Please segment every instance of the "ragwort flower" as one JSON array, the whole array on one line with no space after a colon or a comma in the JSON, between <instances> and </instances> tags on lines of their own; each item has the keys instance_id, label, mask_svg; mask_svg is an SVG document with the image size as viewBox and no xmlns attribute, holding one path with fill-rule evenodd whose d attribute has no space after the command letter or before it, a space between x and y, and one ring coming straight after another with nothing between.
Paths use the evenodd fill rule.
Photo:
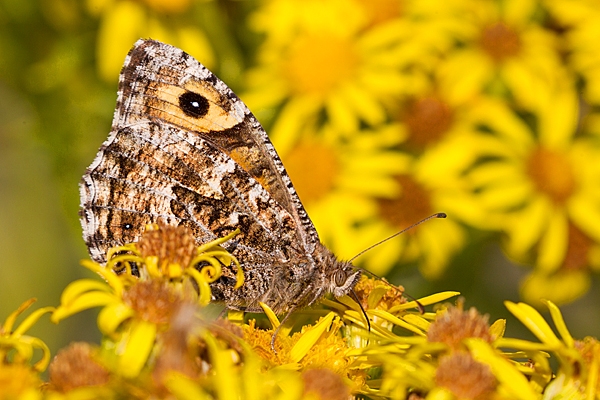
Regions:
<instances>
[{"instance_id":1,"label":"ragwort flower","mask_svg":"<svg viewBox=\"0 0 600 400\"><path fill-rule=\"evenodd\" d=\"M238 264L238 285L243 283L241 267L235 258L218 246L236 233L197 247L187 227L155 226L149 226L138 243L115 248L109 251L107 266L103 267L95 263L84 261L84 266L102 276L107 283L85 279L74 282L67 287L61 296L61 306L53 313L52 320L57 322L73 314L92 307L103 307L98 316L98 325L101 331L115 343L114 350L118 356L116 368L122 376L131 378L138 375L151 355L159 333L168 330L181 312L191 306L204 305L210 301L210 284L220 276L221 264ZM196 265L203 265L199 272Z\"/></svg>"},{"instance_id":2,"label":"ragwort flower","mask_svg":"<svg viewBox=\"0 0 600 400\"><path fill-rule=\"evenodd\" d=\"M600 169L596 161L600 156L600 148L591 140L581 135L581 129L586 130L585 123L581 125L577 97L572 89L563 89L553 95L553 101L539 106L539 112L529 116L534 123L532 128L522 119L499 103L489 102L474 111L484 129L472 139L479 143L480 161L467 171L467 178L474 187L475 199L487 212L485 223L491 229L500 229L507 234L505 249L510 256L522 262L533 262L537 270L524 282L523 295L532 303L537 303L539 298L548 298L558 302L570 301L584 293L589 286L589 271L598 268L598 252L600 240L600 215L596 206L600 200Z\"/></svg>"},{"instance_id":3,"label":"ragwort flower","mask_svg":"<svg viewBox=\"0 0 600 400\"><path fill-rule=\"evenodd\" d=\"M394 94L409 90L414 84L414 80L409 79L410 72L402 72L400 65L412 62L394 56L397 39L392 30L374 28L366 30L361 7L349 0L308 1L289 0L269 2L257 11L251 23L255 30L266 33L266 38L259 52L259 63L248 75L248 89L241 97L254 110L259 113L266 108L275 108L281 106L276 121L269 131L274 139L282 135L296 139L301 132L305 121L319 117L324 111L328 120L335 128L344 132L353 132L359 128L361 121L373 125L386 121L386 114L381 102ZM331 22L342 18L345 24L332 24Z\"/></svg>"},{"instance_id":4,"label":"ragwort flower","mask_svg":"<svg viewBox=\"0 0 600 400\"><path fill-rule=\"evenodd\" d=\"M460 1L458 7L462 7L461 24L454 32L454 37L460 45L448 54L448 58L442 67L440 75L444 86L453 87L453 92L463 92L465 97L486 93L505 95L507 91L520 105L531 110L537 104L540 97L550 98L550 91L556 84L563 69L556 47L556 38L552 31L544 29L539 18L539 5L536 0L506 0L502 1L486 0L484 1Z\"/></svg>"},{"instance_id":5,"label":"ragwort flower","mask_svg":"<svg viewBox=\"0 0 600 400\"><path fill-rule=\"evenodd\" d=\"M88 12L99 19L99 30L97 35L96 54L100 76L106 81L114 82L122 66L123 59L135 41L142 37L150 37L184 48L209 68L213 68L215 63L215 56L211 45L203 30L198 29L198 25L195 20L189 18L189 10L196 6L191 0L146 0L137 2L118 0L95 0L87 2ZM175 19L177 23L171 23Z\"/></svg>"},{"instance_id":6,"label":"ragwort flower","mask_svg":"<svg viewBox=\"0 0 600 400\"><path fill-rule=\"evenodd\" d=\"M20 307L9 315L0 327L0 365L7 364L27 364L32 360L35 349L42 350L42 357L30 367L35 371L42 371L46 369L50 360L50 352L46 344L38 338L25 335L25 332L33 326L41 316L54 310L54 307L45 307L35 311L27 317L17 326L15 326L16 319L37 300L31 299L21 304Z\"/></svg>"},{"instance_id":7,"label":"ragwort flower","mask_svg":"<svg viewBox=\"0 0 600 400\"><path fill-rule=\"evenodd\" d=\"M585 398L592 399L597 398L600 387L598 377L600 362L600 348L596 338L587 337L582 340L575 340L571 335L557 306L549 301L545 302L550 312L554 325L560 336L557 336L541 315L532 307L523 303L514 303L506 301L505 305L513 315L518 318L542 343L528 342L516 339L505 339L501 342L503 347L522 349L524 351L545 351L552 352L560 362L558 373L553 375L546 360L537 358L538 368L546 371L547 380L543 381L532 381L545 388L544 399L563 398Z\"/></svg>"}]
</instances>

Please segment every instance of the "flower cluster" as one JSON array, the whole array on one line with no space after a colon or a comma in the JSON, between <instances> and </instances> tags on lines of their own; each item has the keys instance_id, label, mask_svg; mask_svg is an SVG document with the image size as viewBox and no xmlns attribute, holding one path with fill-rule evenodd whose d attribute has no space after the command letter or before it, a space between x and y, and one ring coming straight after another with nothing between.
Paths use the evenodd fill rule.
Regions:
<instances>
[{"instance_id":1,"label":"flower cluster","mask_svg":"<svg viewBox=\"0 0 600 400\"><path fill-rule=\"evenodd\" d=\"M600 15L594 2L583 0L456 0L441 3L418 0L260 0L229 4L188 0L92 0L77 8L52 1L44 13L55 27L63 23L65 37L79 27L97 25L97 34L89 42L64 40L39 56L40 62L25 69L35 91L31 97L47 106L67 101L46 102L38 93L55 90L81 107L70 111L64 137L41 136L59 147L57 164L64 165L64 144L81 146L66 152L74 156L90 143L79 143L81 127L97 116L95 104L109 101L101 82L92 83L79 53L87 54L103 81L116 82L125 54L139 37L155 38L184 49L211 69L240 95L266 128L325 244L342 258L350 258L368 246L436 212L446 212L450 218L421 225L389 244L377 247L357 260L364 267L382 276L399 266L418 265L423 276L430 279L443 278L449 264L472 251L474 239L500 245L512 263L529 267L529 274L521 282L522 298L540 307L542 296L559 304L575 300L590 290L592 274L600 268L600 211L600 169L595 161L599 156L600 53L594 39ZM88 80L83 84L69 78L82 69ZM114 98L114 86L104 88Z\"/></svg>"},{"instance_id":2,"label":"flower cluster","mask_svg":"<svg viewBox=\"0 0 600 400\"><path fill-rule=\"evenodd\" d=\"M87 279L74 282L65 289L59 307L37 309L15 329L15 319L34 302L26 302L0 325L0 398L56 399L103 398L237 399L241 398L346 399L357 396L382 399L467 399L500 398L534 399L562 397L597 398L600 343L594 338L573 340L556 305L547 302L560 339L532 306L507 302L506 306L541 342L504 338L505 321L499 320L490 325L487 318L472 308L464 311L462 299L454 307L443 302L459 294L445 292L410 301L403 297L403 290L382 280L363 277L355 288L355 296L323 300L319 307L294 312L283 327L269 307L263 305L270 327L257 320L240 318L238 313L231 313L225 318L217 318L203 298L210 297L210 282L220 277L220 267L239 267L238 261L219 246L236 233L198 247L187 228L150 225L139 242L111 249L108 264L103 267L87 261L83 264L98 273L105 281ZM51 319L56 322L90 307L102 307L97 324L103 337L100 346L79 341L58 352L50 364L48 382L44 383L39 374L49 365L50 353L42 340L24 334L44 313L52 313ZM560 365L555 372L551 367L547 353L552 353ZM33 352L41 351L41 358L33 363ZM424 311L433 305L436 311Z\"/></svg>"},{"instance_id":3,"label":"flower cluster","mask_svg":"<svg viewBox=\"0 0 600 400\"><path fill-rule=\"evenodd\" d=\"M327 0L271 0L263 3L251 16L250 27L263 35L255 66L248 71L243 99L267 122L273 140L302 199L325 242L337 254L349 258L370 245L438 211L448 212L449 220L425 223L390 245L380 246L357 260L366 268L382 275L401 263L418 262L423 275L430 278L441 277L449 262L470 242L467 235L478 231L496 238L512 261L533 267L533 271L522 283L522 294L526 300L541 307L540 297L563 303L577 298L589 290L591 273L600 267L600 209L600 178L597 118L599 77L595 63L600 53L593 44L593 27L600 23L600 14L591 2L551 0L461 0L452 2Z\"/></svg>"}]
</instances>

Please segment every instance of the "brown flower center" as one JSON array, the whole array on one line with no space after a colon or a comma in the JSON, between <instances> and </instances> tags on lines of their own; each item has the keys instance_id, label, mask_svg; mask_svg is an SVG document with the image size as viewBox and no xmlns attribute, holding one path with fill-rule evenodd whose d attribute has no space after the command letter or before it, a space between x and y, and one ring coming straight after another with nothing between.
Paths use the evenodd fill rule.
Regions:
<instances>
[{"instance_id":1,"label":"brown flower center","mask_svg":"<svg viewBox=\"0 0 600 400\"><path fill-rule=\"evenodd\" d=\"M481 34L480 40L480 44L484 51L489 54L494 61L499 62L516 55L521 51L521 40L517 32L502 22L498 22L484 28Z\"/></svg>"},{"instance_id":2,"label":"brown flower center","mask_svg":"<svg viewBox=\"0 0 600 400\"><path fill-rule=\"evenodd\" d=\"M488 398L494 391L497 385L497 381L489 366L475 361L469 353L456 353L441 358L435 377L436 384L449 390L459 399L481 399Z\"/></svg>"},{"instance_id":3,"label":"brown flower center","mask_svg":"<svg viewBox=\"0 0 600 400\"><path fill-rule=\"evenodd\" d=\"M358 0L363 4L364 11L369 20L371 26L380 24L401 16L403 5L403 1L393 0Z\"/></svg>"},{"instance_id":4,"label":"brown flower center","mask_svg":"<svg viewBox=\"0 0 600 400\"><path fill-rule=\"evenodd\" d=\"M323 144L314 142L304 142L295 147L285 158L285 162L286 168L303 203L306 204L317 201L332 190L339 172L339 163L335 153L332 149Z\"/></svg>"},{"instance_id":5,"label":"brown flower center","mask_svg":"<svg viewBox=\"0 0 600 400\"><path fill-rule=\"evenodd\" d=\"M488 342L492 342L494 338L489 331L488 317L479 314L475 308L472 308L468 311L464 311L460 308L452 307L442 314L438 316L428 329L427 338L428 342L439 342L444 343L454 349L459 349L462 345L462 341L467 338L480 338Z\"/></svg>"},{"instance_id":6,"label":"brown flower center","mask_svg":"<svg viewBox=\"0 0 600 400\"><path fill-rule=\"evenodd\" d=\"M429 96L413 100L406 105L402 118L407 127L409 135L407 144L418 149L422 149L428 145L439 141L451 127L454 121L454 111L449 105L436 96Z\"/></svg>"},{"instance_id":7,"label":"brown flower center","mask_svg":"<svg viewBox=\"0 0 600 400\"><path fill-rule=\"evenodd\" d=\"M179 309L182 302L180 296L165 283L155 280L151 281L139 281L128 289L123 295L123 301L131 307L136 313L137 318L146 321L159 325L163 325L169 323L174 312Z\"/></svg>"},{"instance_id":8,"label":"brown flower center","mask_svg":"<svg viewBox=\"0 0 600 400\"><path fill-rule=\"evenodd\" d=\"M589 264L588 256L594 242L592 239L575 226L573 224L569 224L569 238L567 251L563 265L563 268L567 270L581 270L587 268Z\"/></svg>"},{"instance_id":9,"label":"brown flower center","mask_svg":"<svg viewBox=\"0 0 600 400\"><path fill-rule=\"evenodd\" d=\"M103 385L107 383L109 379L109 371L94 360L94 350L88 343L80 342L70 344L67 348L59 351L52 362L49 368L50 383L53 388L63 392L67 392L80 387Z\"/></svg>"},{"instance_id":10,"label":"brown flower center","mask_svg":"<svg viewBox=\"0 0 600 400\"><path fill-rule=\"evenodd\" d=\"M382 217L387 220L395 227L402 229L431 214L432 210L429 191L411 177L407 175L402 175L395 178L401 188L401 193L399 197L394 199L378 199L379 212Z\"/></svg>"},{"instance_id":11,"label":"brown flower center","mask_svg":"<svg viewBox=\"0 0 600 400\"><path fill-rule=\"evenodd\" d=\"M284 66L284 72L292 91L296 94L316 94L322 96L326 96L342 82L352 79L358 63L358 56L351 41L347 39L326 35L319 36L308 36L300 38L292 45Z\"/></svg>"},{"instance_id":12,"label":"brown flower center","mask_svg":"<svg viewBox=\"0 0 600 400\"><path fill-rule=\"evenodd\" d=\"M161 263L168 263L177 264L184 268L188 266L193 258L196 254L196 245L195 240L190 229L182 225L175 227L164 224L159 224L159 228L145 231L137 245L142 257L157 256Z\"/></svg>"},{"instance_id":13,"label":"brown flower center","mask_svg":"<svg viewBox=\"0 0 600 400\"><path fill-rule=\"evenodd\" d=\"M538 147L530 156L526 166L528 174L539 191L546 194L557 204L562 204L572 195L575 190L576 186L575 176L573 172L571 164L564 154L544 148Z\"/></svg>"}]
</instances>

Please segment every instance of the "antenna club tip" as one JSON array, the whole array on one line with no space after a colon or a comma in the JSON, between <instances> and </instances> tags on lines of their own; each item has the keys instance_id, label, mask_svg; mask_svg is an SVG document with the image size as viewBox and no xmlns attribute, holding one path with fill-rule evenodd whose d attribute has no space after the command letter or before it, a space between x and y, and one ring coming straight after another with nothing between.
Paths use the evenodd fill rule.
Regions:
<instances>
[{"instance_id":1,"label":"antenna club tip","mask_svg":"<svg viewBox=\"0 0 600 400\"><path fill-rule=\"evenodd\" d=\"M437 218L446 218L447 216L447 214L443 212L438 212L440 213L435 214Z\"/></svg>"}]
</instances>

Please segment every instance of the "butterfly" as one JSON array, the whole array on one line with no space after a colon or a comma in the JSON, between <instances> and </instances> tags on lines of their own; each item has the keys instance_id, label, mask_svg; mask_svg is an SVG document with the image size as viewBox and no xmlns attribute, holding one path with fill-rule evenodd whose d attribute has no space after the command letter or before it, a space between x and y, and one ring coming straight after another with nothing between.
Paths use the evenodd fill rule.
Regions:
<instances>
[{"instance_id":1,"label":"butterfly","mask_svg":"<svg viewBox=\"0 0 600 400\"><path fill-rule=\"evenodd\" d=\"M110 134L80 182L81 209L80 216L85 241L92 259L105 264L107 249L139 240L147 224L162 223L190 228L198 244L209 242L239 229L240 233L223 246L239 260L245 279L241 287L235 290L236 272L230 265L223 268L223 276L210 285L214 300L223 302L230 309L260 312L259 302L265 303L278 314L314 304L328 292L338 297L350 293L362 274L349 262L341 261L323 245L295 190L277 153L261 125L232 90L199 62L180 49L157 41L141 39L137 42L127 55L120 75L117 104Z\"/></svg>"}]
</instances>

